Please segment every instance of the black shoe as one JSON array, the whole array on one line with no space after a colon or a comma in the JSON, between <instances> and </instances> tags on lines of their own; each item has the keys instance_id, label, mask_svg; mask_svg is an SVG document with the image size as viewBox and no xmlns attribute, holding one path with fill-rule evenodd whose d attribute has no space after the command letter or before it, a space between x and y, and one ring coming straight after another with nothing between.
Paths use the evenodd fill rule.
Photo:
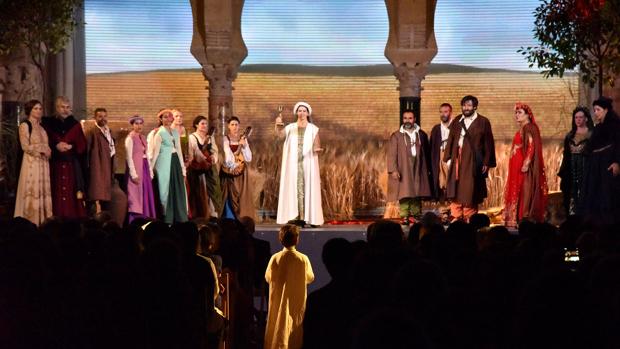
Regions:
<instances>
[{"instance_id":1,"label":"black shoe","mask_svg":"<svg viewBox=\"0 0 620 349\"><path fill-rule=\"evenodd\" d=\"M317 225L310 224L309 227L312 228L318 228L321 226Z\"/></svg>"}]
</instances>

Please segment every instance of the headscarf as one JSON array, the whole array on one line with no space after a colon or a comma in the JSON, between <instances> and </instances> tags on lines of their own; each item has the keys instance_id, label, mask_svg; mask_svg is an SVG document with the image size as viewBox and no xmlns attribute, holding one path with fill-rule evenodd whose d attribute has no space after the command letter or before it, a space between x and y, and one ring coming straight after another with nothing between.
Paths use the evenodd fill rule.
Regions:
<instances>
[{"instance_id":1,"label":"headscarf","mask_svg":"<svg viewBox=\"0 0 620 349\"><path fill-rule=\"evenodd\" d=\"M161 110L157 113L157 119L161 119L163 115L170 113L171 114L173 113L171 109L166 108Z\"/></svg>"},{"instance_id":2,"label":"headscarf","mask_svg":"<svg viewBox=\"0 0 620 349\"><path fill-rule=\"evenodd\" d=\"M132 116L129 118L129 122L132 126L136 121L142 121L140 122L144 123L144 118L137 114Z\"/></svg>"},{"instance_id":3,"label":"headscarf","mask_svg":"<svg viewBox=\"0 0 620 349\"><path fill-rule=\"evenodd\" d=\"M609 98L604 96L600 96L599 98L594 101L593 102L593 106L598 106L609 111L612 111L613 109L613 103L612 99Z\"/></svg>"},{"instance_id":4,"label":"headscarf","mask_svg":"<svg viewBox=\"0 0 620 349\"><path fill-rule=\"evenodd\" d=\"M311 106L308 103L301 101L296 104L295 105L293 109L293 113L295 117L297 116L296 114L299 107L302 106L306 107L308 111L308 116L311 116L312 114L312 110Z\"/></svg>"},{"instance_id":5,"label":"headscarf","mask_svg":"<svg viewBox=\"0 0 620 349\"><path fill-rule=\"evenodd\" d=\"M525 111L528 115L530 118L530 122L534 124L536 124L535 118L531 108L530 106L521 102L517 102L515 105L514 109L516 110L520 109Z\"/></svg>"}]
</instances>

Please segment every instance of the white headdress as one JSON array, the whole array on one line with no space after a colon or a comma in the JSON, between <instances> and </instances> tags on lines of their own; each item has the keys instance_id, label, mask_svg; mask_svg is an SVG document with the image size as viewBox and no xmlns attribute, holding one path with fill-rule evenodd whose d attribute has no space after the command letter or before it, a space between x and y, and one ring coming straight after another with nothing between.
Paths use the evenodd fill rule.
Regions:
<instances>
[{"instance_id":1,"label":"white headdress","mask_svg":"<svg viewBox=\"0 0 620 349\"><path fill-rule=\"evenodd\" d=\"M297 109L301 106L305 106L308 111L308 116L311 116L312 112L312 108L311 107L308 103L301 101L294 105L293 112L294 116L297 116Z\"/></svg>"}]
</instances>

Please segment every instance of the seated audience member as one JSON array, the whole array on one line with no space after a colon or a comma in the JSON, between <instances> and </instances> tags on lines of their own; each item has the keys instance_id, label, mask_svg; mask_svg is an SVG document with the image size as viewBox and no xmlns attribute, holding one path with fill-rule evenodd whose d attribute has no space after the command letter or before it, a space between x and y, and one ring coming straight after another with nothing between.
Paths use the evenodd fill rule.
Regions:
<instances>
[{"instance_id":1,"label":"seated audience member","mask_svg":"<svg viewBox=\"0 0 620 349\"><path fill-rule=\"evenodd\" d=\"M325 266L332 279L327 285L311 293L308 297L306 311L304 319L304 349L320 348L324 349L333 348L347 348L349 343L348 326L351 320L351 297L349 283L349 276L350 266L353 260L353 249L350 242L342 238L334 238L327 241L322 250L322 259Z\"/></svg>"},{"instance_id":2,"label":"seated audience member","mask_svg":"<svg viewBox=\"0 0 620 349\"><path fill-rule=\"evenodd\" d=\"M241 223L245 228L250 237L253 248L253 260L252 262L254 278L254 285L255 289L266 289L265 285L264 276L269 261L271 257L271 250L269 242L264 240L259 239L254 236L255 230L255 222L251 217L245 216L239 219Z\"/></svg>"}]
</instances>

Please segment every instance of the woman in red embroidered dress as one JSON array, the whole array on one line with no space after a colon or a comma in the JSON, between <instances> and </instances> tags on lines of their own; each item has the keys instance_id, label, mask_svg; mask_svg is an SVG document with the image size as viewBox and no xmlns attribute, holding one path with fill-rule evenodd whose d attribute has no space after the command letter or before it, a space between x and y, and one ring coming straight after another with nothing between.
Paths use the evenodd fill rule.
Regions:
<instances>
[{"instance_id":1,"label":"woman in red embroidered dress","mask_svg":"<svg viewBox=\"0 0 620 349\"><path fill-rule=\"evenodd\" d=\"M513 139L510 156L508 174L504 198L504 221L506 226L514 227L524 218L537 222L543 222L545 218L548 189L544 168L542 152L542 144L540 132L531 109L527 104L517 103L515 107L515 119L520 127Z\"/></svg>"}]
</instances>

